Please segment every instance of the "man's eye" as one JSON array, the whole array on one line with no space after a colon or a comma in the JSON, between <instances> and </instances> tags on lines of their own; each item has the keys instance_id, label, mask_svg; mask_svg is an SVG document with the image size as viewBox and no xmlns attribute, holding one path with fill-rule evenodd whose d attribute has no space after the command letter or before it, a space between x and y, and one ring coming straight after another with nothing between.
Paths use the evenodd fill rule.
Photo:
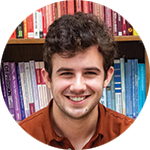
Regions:
<instances>
[{"instance_id":1,"label":"man's eye","mask_svg":"<svg viewBox=\"0 0 150 150\"><path fill-rule=\"evenodd\" d=\"M87 72L84 74L89 75L97 75L97 73L95 72Z\"/></svg>"},{"instance_id":2,"label":"man's eye","mask_svg":"<svg viewBox=\"0 0 150 150\"><path fill-rule=\"evenodd\" d=\"M64 72L59 75L74 75L70 72Z\"/></svg>"}]
</instances>

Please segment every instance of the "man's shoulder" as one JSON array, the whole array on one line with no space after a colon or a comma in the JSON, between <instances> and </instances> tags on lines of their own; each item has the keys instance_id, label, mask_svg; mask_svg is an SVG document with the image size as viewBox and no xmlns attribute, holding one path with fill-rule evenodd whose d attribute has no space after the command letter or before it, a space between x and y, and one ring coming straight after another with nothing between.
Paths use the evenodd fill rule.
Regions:
<instances>
[{"instance_id":1,"label":"man's shoulder","mask_svg":"<svg viewBox=\"0 0 150 150\"><path fill-rule=\"evenodd\" d=\"M39 127L39 125L40 127L43 119L43 115L46 108L42 109L37 112L36 112L22 121L18 124L25 130L31 130Z\"/></svg>"},{"instance_id":2,"label":"man's shoulder","mask_svg":"<svg viewBox=\"0 0 150 150\"><path fill-rule=\"evenodd\" d=\"M112 120L119 122L125 122L129 124L132 124L134 121L135 120L131 118L126 116L127 115L122 114L108 108L106 108L107 114L111 119L112 117Z\"/></svg>"},{"instance_id":3,"label":"man's shoulder","mask_svg":"<svg viewBox=\"0 0 150 150\"><path fill-rule=\"evenodd\" d=\"M104 114L103 122L105 122L105 126L107 123L107 130L109 130L115 132L115 134L119 135L120 134L124 132L134 121L134 119L128 117L115 111L105 107L106 106L101 105L101 107L103 110L103 116Z\"/></svg>"}]
</instances>

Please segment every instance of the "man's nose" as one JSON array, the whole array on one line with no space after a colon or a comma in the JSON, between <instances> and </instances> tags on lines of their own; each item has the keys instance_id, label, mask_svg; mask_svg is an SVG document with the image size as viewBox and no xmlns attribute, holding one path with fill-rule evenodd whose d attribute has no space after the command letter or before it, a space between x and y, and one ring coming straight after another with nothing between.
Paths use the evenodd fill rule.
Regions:
<instances>
[{"instance_id":1,"label":"man's nose","mask_svg":"<svg viewBox=\"0 0 150 150\"><path fill-rule=\"evenodd\" d=\"M81 75L76 75L70 87L70 89L73 93L80 94L81 94L86 90L86 86L84 77Z\"/></svg>"}]
</instances>

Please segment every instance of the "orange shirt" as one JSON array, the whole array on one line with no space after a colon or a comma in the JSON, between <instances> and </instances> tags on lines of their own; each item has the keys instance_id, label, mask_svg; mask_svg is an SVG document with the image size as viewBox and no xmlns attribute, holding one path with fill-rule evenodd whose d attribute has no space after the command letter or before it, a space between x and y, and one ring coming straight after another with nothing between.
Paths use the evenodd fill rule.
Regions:
<instances>
[{"instance_id":1,"label":"orange shirt","mask_svg":"<svg viewBox=\"0 0 150 150\"><path fill-rule=\"evenodd\" d=\"M95 133L88 143L83 147L83 149L87 149L99 146L108 142L119 136L122 133L132 124L134 120L128 117L118 113L112 110L105 107L101 104L99 102L99 118L96 132ZM49 105L45 108L35 113L19 123L19 124L25 131L38 140L48 145L59 148L66 149L71 148L69 149L74 149L73 147L67 138L63 137L59 137L54 131L51 124L50 119L50 111L53 99Z\"/></svg>"}]
</instances>

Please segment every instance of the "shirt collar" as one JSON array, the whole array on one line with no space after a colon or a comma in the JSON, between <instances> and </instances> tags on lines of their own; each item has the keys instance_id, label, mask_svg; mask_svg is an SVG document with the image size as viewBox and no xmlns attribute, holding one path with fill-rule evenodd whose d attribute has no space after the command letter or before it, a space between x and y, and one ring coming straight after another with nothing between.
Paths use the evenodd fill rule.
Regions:
<instances>
[{"instance_id":1,"label":"shirt collar","mask_svg":"<svg viewBox=\"0 0 150 150\"><path fill-rule=\"evenodd\" d=\"M52 140L61 141L63 138L57 136L57 135L54 131L52 127L52 125L50 119L50 110L52 106L53 100L54 99L52 99L47 107L45 108L43 116L43 120L42 125L43 131L45 135L46 144L48 144L49 145ZM99 103L98 106L99 114L98 123L96 131L96 135L98 134L102 136L102 138L105 132L105 127L103 126L105 119L104 120L105 115L105 111L103 105Z\"/></svg>"}]
</instances>

